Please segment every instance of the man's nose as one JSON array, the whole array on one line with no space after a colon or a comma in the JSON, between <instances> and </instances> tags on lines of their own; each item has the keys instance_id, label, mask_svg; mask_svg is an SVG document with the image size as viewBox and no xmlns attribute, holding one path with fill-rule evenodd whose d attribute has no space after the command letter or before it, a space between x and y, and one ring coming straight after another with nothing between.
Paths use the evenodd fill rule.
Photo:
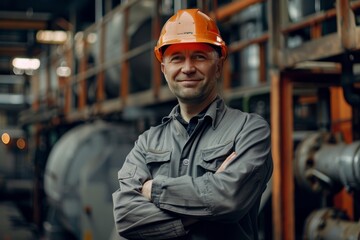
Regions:
<instances>
[{"instance_id":1,"label":"man's nose","mask_svg":"<svg viewBox=\"0 0 360 240\"><path fill-rule=\"evenodd\" d=\"M186 57L188 58L185 58L182 68L182 72L186 74L192 73L195 72L195 68L196 70L194 63L190 57Z\"/></svg>"}]
</instances>

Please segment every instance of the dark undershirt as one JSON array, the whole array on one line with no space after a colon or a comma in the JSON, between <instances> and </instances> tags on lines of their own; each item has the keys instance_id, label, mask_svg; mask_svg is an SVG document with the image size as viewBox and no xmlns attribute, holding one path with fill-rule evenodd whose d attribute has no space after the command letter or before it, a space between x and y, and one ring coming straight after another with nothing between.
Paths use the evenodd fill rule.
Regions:
<instances>
[{"instance_id":1,"label":"dark undershirt","mask_svg":"<svg viewBox=\"0 0 360 240\"><path fill-rule=\"evenodd\" d=\"M191 118L189 122L186 122L183 118L180 113L176 115L177 120L183 125L187 132L189 136L190 136L196 127L198 123L199 119L201 119L205 116L206 112L211 104L209 104L206 108L202 110L199 114Z\"/></svg>"},{"instance_id":2,"label":"dark undershirt","mask_svg":"<svg viewBox=\"0 0 360 240\"><path fill-rule=\"evenodd\" d=\"M186 122L183 118L180 113L180 109L178 109L178 114L176 114L176 117L179 122L183 125L187 132L189 136L190 136L192 132L193 132L196 127L200 118L201 120L205 115L208 109L212 103L213 102L217 100L219 97L217 96L213 101L197 115L191 118L189 122Z\"/></svg>"}]
</instances>

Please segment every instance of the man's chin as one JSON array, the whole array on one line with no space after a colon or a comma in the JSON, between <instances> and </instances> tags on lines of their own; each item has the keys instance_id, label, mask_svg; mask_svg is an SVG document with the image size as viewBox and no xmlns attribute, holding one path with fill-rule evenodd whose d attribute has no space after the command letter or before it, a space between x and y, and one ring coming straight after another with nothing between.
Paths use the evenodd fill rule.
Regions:
<instances>
[{"instance_id":1,"label":"man's chin","mask_svg":"<svg viewBox=\"0 0 360 240\"><path fill-rule=\"evenodd\" d=\"M190 95L181 95L183 96L178 96L177 98L180 102L188 104L196 104L200 103L205 99L201 96L195 95L188 96Z\"/></svg>"}]
</instances>

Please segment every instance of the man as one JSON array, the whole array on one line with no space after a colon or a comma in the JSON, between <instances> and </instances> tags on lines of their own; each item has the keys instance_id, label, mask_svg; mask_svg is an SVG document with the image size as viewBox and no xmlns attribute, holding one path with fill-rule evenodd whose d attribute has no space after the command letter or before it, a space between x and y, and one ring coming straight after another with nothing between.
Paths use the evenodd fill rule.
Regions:
<instances>
[{"instance_id":1,"label":"man","mask_svg":"<svg viewBox=\"0 0 360 240\"><path fill-rule=\"evenodd\" d=\"M160 125L151 128L139 137L118 174L120 188L113 194L114 214L117 231L123 239L212 239L216 240L233 239L257 239L257 218L261 196L272 173L272 164L269 126L265 120L257 115L246 113L227 107L218 94L218 86L221 75L223 63L227 55L227 48L214 21L197 9L179 10L164 26L155 50L155 55L161 63L161 68L170 89L177 99L178 104Z\"/></svg>"}]
</instances>

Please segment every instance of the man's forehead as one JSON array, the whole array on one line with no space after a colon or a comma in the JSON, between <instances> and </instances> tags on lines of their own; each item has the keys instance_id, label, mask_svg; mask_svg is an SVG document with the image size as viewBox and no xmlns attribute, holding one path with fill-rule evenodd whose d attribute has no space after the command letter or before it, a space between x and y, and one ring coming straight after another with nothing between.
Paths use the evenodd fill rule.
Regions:
<instances>
[{"instance_id":1,"label":"man's forehead","mask_svg":"<svg viewBox=\"0 0 360 240\"><path fill-rule=\"evenodd\" d=\"M179 43L181 44L177 44L169 45L166 49L164 53L165 54L167 55L172 54L177 52L190 51L198 51L209 52L213 52L214 50L215 49L208 44L204 43Z\"/></svg>"}]
</instances>

